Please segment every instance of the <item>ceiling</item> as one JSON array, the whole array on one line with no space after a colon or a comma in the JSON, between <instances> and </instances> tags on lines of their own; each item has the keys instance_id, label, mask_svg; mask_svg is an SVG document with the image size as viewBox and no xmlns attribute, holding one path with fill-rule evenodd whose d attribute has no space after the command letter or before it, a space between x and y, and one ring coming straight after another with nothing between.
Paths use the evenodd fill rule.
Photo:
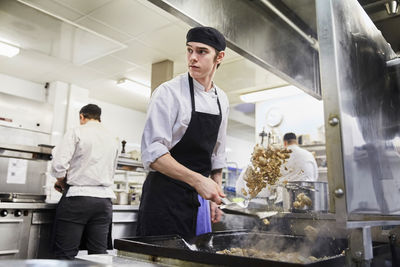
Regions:
<instances>
[{"instance_id":1,"label":"ceiling","mask_svg":"<svg viewBox=\"0 0 400 267\"><path fill-rule=\"evenodd\" d=\"M12 58L2 58L0 62L0 73L6 74L39 83L58 81L71 83L90 90L90 97L129 108L145 112L149 99L116 86L116 81L125 77L150 87L152 63L168 60L174 61L174 76L186 71L185 48L185 36L190 26L149 2L144 0L3 0L0 3L0 39L20 47L20 54ZM256 90L286 85L286 82L227 48L226 56L215 77L215 83L226 92L232 106L241 102L239 98L240 94ZM233 122L231 117L228 130L232 136L254 141L254 126L239 121ZM254 121L254 114L246 113L250 122Z\"/></svg>"},{"instance_id":2,"label":"ceiling","mask_svg":"<svg viewBox=\"0 0 400 267\"><path fill-rule=\"evenodd\" d=\"M0 39L21 47L20 54L12 58L2 57L0 61L0 73L2 73L43 84L54 81L61 81L74 84L89 89L92 98L145 112L149 99L116 86L116 81L122 78L128 78L150 87L152 64L168 59L174 62L174 75L186 72L185 51L185 35L190 26L146 0L0 0ZM216 84L226 92L232 107L241 103L239 96L243 93L287 85L287 82L244 58L228 48L226 52L226 56L215 77ZM400 16L384 17L384 1L359 0L396 52L400 50L400 31L395 30L400 21ZM276 5L283 5L296 12L294 18L297 24L303 22L303 29L311 35L315 35L316 30L315 13L315 0L287 0L278 1L272 0ZM228 129L229 135L254 142L254 109L249 109L253 111L240 114L233 112L229 122Z\"/></svg>"}]
</instances>

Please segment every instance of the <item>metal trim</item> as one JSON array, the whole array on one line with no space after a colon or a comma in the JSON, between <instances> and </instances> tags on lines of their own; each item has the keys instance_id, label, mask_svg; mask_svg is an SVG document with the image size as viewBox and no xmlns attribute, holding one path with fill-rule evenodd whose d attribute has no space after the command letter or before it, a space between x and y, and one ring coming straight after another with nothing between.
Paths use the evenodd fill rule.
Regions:
<instances>
[{"instance_id":1,"label":"metal trim","mask_svg":"<svg viewBox=\"0 0 400 267\"><path fill-rule=\"evenodd\" d=\"M388 220L386 221L350 221L346 222L346 228L351 229L368 227L381 226L389 226L400 225L400 221L393 220L393 221Z\"/></svg>"},{"instance_id":2,"label":"metal trim","mask_svg":"<svg viewBox=\"0 0 400 267\"><path fill-rule=\"evenodd\" d=\"M2 219L1 217L0 222L1 223L22 223L23 221L23 219Z\"/></svg>"},{"instance_id":3,"label":"metal trim","mask_svg":"<svg viewBox=\"0 0 400 267\"><path fill-rule=\"evenodd\" d=\"M339 98L337 89L338 87L338 72L336 59L335 56L337 48L334 42L334 29L332 9L332 0L328 1L316 1L316 6L318 33L320 46L319 58L320 62L321 87L325 89L322 92L322 98L324 102L324 108L326 139L326 152L328 168L328 176L330 203L330 212L336 213L336 220L340 222L347 221L346 193L341 197L335 197L335 191L339 189L345 191L344 170L343 166L341 129L339 113ZM329 123L335 117L338 123L333 125ZM330 62L329 66L326 62ZM332 68L333 65L337 68Z\"/></svg>"},{"instance_id":4,"label":"metal trim","mask_svg":"<svg viewBox=\"0 0 400 267\"><path fill-rule=\"evenodd\" d=\"M6 255L15 254L19 253L19 250L2 250L1 252L0 250L0 255Z\"/></svg>"},{"instance_id":5,"label":"metal trim","mask_svg":"<svg viewBox=\"0 0 400 267\"><path fill-rule=\"evenodd\" d=\"M313 48L317 51L319 51L319 44L317 40L311 36L307 34L295 24L278 9L268 0L260 0L261 4L262 3L266 6L277 15L284 21L301 36L310 44L312 48Z\"/></svg>"}]
</instances>

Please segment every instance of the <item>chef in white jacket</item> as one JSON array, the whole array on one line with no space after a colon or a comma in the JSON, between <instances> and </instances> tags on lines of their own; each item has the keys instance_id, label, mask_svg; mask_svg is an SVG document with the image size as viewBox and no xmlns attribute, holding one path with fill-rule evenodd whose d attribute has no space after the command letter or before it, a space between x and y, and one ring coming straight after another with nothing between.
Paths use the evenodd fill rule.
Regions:
<instances>
[{"instance_id":1,"label":"chef in white jacket","mask_svg":"<svg viewBox=\"0 0 400 267\"><path fill-rule=\"evenodd\" d=\"M282 165L280 182L305 181L318 181L318 167L315 159L313 155L308 151L298 146L297 138L295 134L290 132L285 134L283 138L284 142L284 146L288 149L292 151L289 158L286 163ZM282 194L283 188L278 187L277 192L277 198L276 203L282 202Z\"/></svg>"},{"instance_id":2,"label":"chef in white jacket","mask_svg":"<svg viewBox=\"0 0 400 267\"><path fill-rule=\"evenodd\" d=\"M225 149L229 104L227 96L213 81L214 75L225 54L226 42L222 33L212 27L196 27L189 30L186 37L186 52L188 72L178 76L160 85L154 92L148 109L146 121L142 138L142 161L144 166L149 172L143 186L138 216L137 231L137 236L147 236L177 234L184 238L189 239L196 235L211 232L211 224L219 221L222 214L218 207L224 194L221 187L222 179L222 170L226 165L226 156Z\"/></svg>"},{"instance_id":3,"label":"chef in white jacket","mask_svg":"<svg viewBox=\"0 0 400 267\"><path fill-rule=\"evenodd\" d=\"M284 146L288 149L292 151L289 158L286 163L282 165L281 170L281 174L280 183L284 182L299 181L317 181L318 177L318 167L315 159L313 155L308 151L302 148L300 148L297 142L297 136L293 133L286 133L283 138L284 142ZM283 193L283 188L279 186L276 189L276 193L273 187L266 186L257 196L257 198L268 198L272 199L276 198L275 203L276 204L282 203L283 199L282 195ZM248 190L246 186L246 182L244 180L244 176L246 168L244 168L242 172L238 178L236 184L236 191L238 195L242 195L242 189Z\"/></svg>"}]
</instances>

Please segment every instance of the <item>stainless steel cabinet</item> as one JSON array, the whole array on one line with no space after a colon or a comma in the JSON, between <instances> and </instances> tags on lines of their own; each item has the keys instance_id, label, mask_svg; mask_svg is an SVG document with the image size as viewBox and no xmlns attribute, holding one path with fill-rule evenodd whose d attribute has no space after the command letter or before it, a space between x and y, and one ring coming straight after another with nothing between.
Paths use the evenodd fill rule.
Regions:
<instances>
[{"instance_id":1,"label":"stainless steel cabinet","mask_svg":"<svg viewBox=\"0 0 400 267\"><path fill-rule=\"evenodd\" d=\"M5 259L19 259L27 257L28 244L28 240L30 224L31 214L29 213L21 214L22 210L17 210L1 209L0 226L0 260Z\"/></svg>"}]
</instances>

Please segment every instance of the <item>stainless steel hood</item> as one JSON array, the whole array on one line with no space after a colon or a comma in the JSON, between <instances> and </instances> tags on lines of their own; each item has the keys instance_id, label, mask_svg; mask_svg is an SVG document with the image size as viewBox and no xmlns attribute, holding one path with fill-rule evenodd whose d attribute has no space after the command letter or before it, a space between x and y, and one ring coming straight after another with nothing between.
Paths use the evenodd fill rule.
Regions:
<instances>
[{"instance_id":1,"label":"stainless steel hood","mask_svg":"<svg viewBox=\"0 0 400 267\"><path fill-rule=\"evenodd\" d=\"M300 33L287 21L293 21L288 17L270 1L266 1L214 0L193 1L175 0L148 0L151 2L193 26L205 25L215 27L224 34L228 42L228 47L251 61L268 70L290 83L295 85L316 98L321 99L321 93L319 77L319 69L317 45L316 39L311 36L305 36ZM287 19L280 15L280 11ZM295 23L297 27L300 23Z\"/></svg>"}]
</instances>

